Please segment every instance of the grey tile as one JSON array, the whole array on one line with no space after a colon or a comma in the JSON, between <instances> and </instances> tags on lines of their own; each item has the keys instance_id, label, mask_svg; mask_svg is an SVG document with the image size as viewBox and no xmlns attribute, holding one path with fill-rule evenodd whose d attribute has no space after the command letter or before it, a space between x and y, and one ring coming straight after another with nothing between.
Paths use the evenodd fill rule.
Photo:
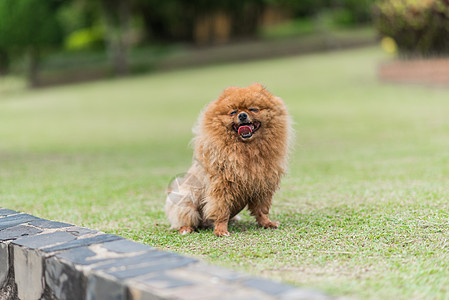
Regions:
<instances>
[{"instance_id":1,"label":"grey tile","mask_svg":"<svg viewBox=\"0 0 449 300\"><path fill-rule=\"evenodd\" d=\"M75 240L55 246L47 248L44 248L43 251L49 252L65 250L73 248L80 247L107 242L122 239L124 239L120 237L115 235L109 234L101 234L99 235L87 238L79 238Z\"/></svg>"},{"instance_id":2,"label":"grey tile","mask_svg":"<svg viewBox=\"0 0 449 300\"><path fill-rule=\"evenodd\" d=\"M87 285L87 280L83 273L75 268L73 265L67 264L54 257L45 259L45 281L49 290L56 296L56 299L65 300L80 299L85 299L85 293Z\"/></svg>"},{"instance_id":3,"label":"grey tile","mask_svg":"<svg viewBox=\"0 0 449 300\"><path fill-rule=\"evenodd\" d=\"M33 249L29 249L21 246L14 245L9 249L12 249L13 264L14 272L14 280L17 287L17 299L40 299L44 291L44 285L42 280L42 276L44 268L41 253Z\"/></svg>"},{"instance_id":4,"label":"grey tile","mask_svg":"<svg viewBox=\"0 0 449 300\"><path fill-rule=\"evenodd\" d=\"M145 278L135 280L137 281L145 284L149 284L151 286L156 286L159 288L169 289L181 287L194 285L194 283L184 280L176 278L173 277L163 273L161 274L153 274L152 276Z\"/></svg>"},{"instance_id":5,"label":"grey tile","mask_svg":"<svg viewBox=\"0 0 449 300\"><path fill-rule=\"evenodd\" d=\"M38 248L50 247L51 246L60 243L68 242L76 239L76 237L69 233L60 231L62 232L55 232L46 234L42 234L37 236L27 237L20 238L13 242L15 244L37 249Z\"/></svg>"},{"instance_id":6,"label":"grey tile","mask_svg":"<svg viewBox=\"0 0 449 300\"><path fill-rule=\"evenodd\" d=\"M16 225L18 226L11 227L0 231L0 240L12 240L16 239L20 237L28 236L32 236L34 235L42 232L43 231L30 226L24 225Z\"/></svg>"},{"instance_id":7,"label":"grey tile","mask_svg":"<svg viewBox=\"0 0 449 300\"><path fill-rule=\"evenodd\" d=\"M87 228L75 226L68 228L65 231L70 233L76 236L81 236L90 234L94 234L98 233L98 231Z\"/></svg>"},{"instance_id":8,"label":"grey tile","mask_svg":"<svg viewBox=\"0 0 449 300\"><path fill-rule=\"evenodd\" d=\"M19 214L17 215L13 215L0 218L0 230L1 230L18 225L31 221L40 219L36 217L28 214Z\"/></svg>"},{"instance_id":9,"label":"grey tile","mask_svg":"<svg viewBox=\"0 0 449 300\"><path fill-rule=\"evenodd\" d=\"M32 221L28 224L41 228L45 229L49 229L62 228L75 226L67 223L49 221L49 220L40 219L38 220Z\"/></svg>"},{"instance_id":10,"label":"grey tile","mask_svg":"<svg viewBox=\"0 0 449 300\"><path fill-rule=\"evenodd\" d=\"M0 216L6 216L16 214L20 213L19 212L12 210L8 209L0 208Z\"/></svg>"},{"instance_id":11,"label":"grey tile","mask_svg":"<svg viewBox=\"0 0 449 300\"><path fill-rule=\"evenodd\" d=\"M279 295L288 291L294 289L294 287L268 280L256 278L251 278L244 281L243 284L245 286L256 289L263 292L273 295Z\"/></svg>"},{"instance_id":12,"label":"grey tile","mask_svg":"<svg viewBox=\"0 0 449 300\"><path fill-rule=\"evenodd\" d=\"M111 258L89 259L97 255L96 254L96 253L86 247L76 247L78 248L73 248L56 255L56 257L64 259L71 262L75 264L87 265L92 264L103 261L113 261L116 259L112 258Z\"/></svg>"},{"instance_id":13,"label":"grey tile","mask_svg":"<svg viewBox=\"0 0 449 300\"><path fill-rule=\"evenodd\" d=\"M216 266L208 265L204 263L199 263L201 264L196 264L188 267L188 269L196 273L204 274L211 277L215 277L225 281L233 282L237 281L241 281L249 276L242 273L239 273L226 268Z\"/></svg>"},{"instance_id":14,"label":"grey tile","mask_svg":"<svg viewBox=\"0 0 449 300\"><path fill-rule=\"evenodd\" d=\"M125 266L129 267L134 266L138 266L144 264L148 264L156 262L162 260L160 259L165 259L169 258L178 257L179 255L167 252L157 251L151 251L146 253L134 256L128 257L118 258L114 261L103 264L93 267L94 270L104 270L112 268Z\"/></svg>"},{"instance_id":15,"label":"grey tile","mask_svg":"<svg viewBox=\"0 0 449 300\"><path fill-rule=\"evenodd\" d=\"M109 274L120 279L126 279L133 278L141 276L148 275L155 272L160 272L173 269L181 268L197 261L197 260L189 258L184 257L176 259L162 260L153 264L148 265L143 267L132 268L123 270L111 271L105 271Z\"/></svg>"},{"instance_id":16,"label":"grey tile","mask_svg":"<svg viewBox=\"0 0 449 300\"><path fill-rule=\"evenodd\" d=\"M0 243L0 289L1 289L8 278L9 268L9 256L8 245L4 243Z\"/></svg>"},{"instance_id":17,"label":"grey tile","mask_svg":"<svg viewBox=\"0 0 449 300\"><path fill-rule=\"evenodd\" d=\"M291 290L287 291L281 295L281 299L284 300L330 300L335 299L321 292L313 290L296 288ZM338 298L342 300L344 299L342 298Z\"/></svg>"},{"instance_id":18,"label":"grey tile","mask_svg":"<svg viewBox=\"0 0 449 300\"><path fill-rule=\"evenodd\" d=\"M96 274L92 274L94 275L89 276L87 290L87 295L86 300L126 300L126 288L121 282L102 277Z\"/></svg>"},{"instance_id":19,"label":"grey tile","mask_svg":"<svg viewBox=\"0 0 449 300\"><path fill-rule=\"evenodd\" d=\"M120 240L109 242L104 243L102 246L107 249L114 252L121 253L138 252L154 250L155 248L146 245L123 239L125 240Z\"/></svg>"},{"instance_id":20,"label":"grey tile","mask_svg":"<svg viewBox=\"0 0 449 300\"><path fill-rule=\"evenodd\" d=\"M162 300L175 299L174 297L160 296L156 295L156 293L144 289L143 287L139 286L135 286L131 284L127 286L128 292L128 299L131 300Z\"/></svg>"}]
</instances>

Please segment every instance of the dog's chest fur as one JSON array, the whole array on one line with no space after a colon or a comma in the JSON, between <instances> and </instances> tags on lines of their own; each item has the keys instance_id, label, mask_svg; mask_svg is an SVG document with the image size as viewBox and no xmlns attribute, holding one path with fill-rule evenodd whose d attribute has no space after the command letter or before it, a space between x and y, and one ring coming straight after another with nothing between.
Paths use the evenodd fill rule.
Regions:
<instances>
[{"instance_id":1,"label":"dog's chest fur","mask_svg":"<svg viewBox=\"0 0 449 300\"><path fill-rule=\"evenodd\" d=\"M216 149L208 149L200 156L207 173L220 177L220 181L226 186L229 192L235 200L247 202L263 194L274 191L279 183L281 177L284 172L282 164L273 157L270 157L255 145L241 144L225 146L221 151L213 151Z\"/></svg>"}]
</instances>

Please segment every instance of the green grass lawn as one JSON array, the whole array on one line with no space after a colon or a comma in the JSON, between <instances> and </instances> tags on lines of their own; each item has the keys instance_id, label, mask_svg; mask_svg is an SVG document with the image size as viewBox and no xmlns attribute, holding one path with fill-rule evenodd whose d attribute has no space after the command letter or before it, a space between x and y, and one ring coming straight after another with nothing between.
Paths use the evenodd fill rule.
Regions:
<instances>
[{"instance_id":1,"label":"green grass lawn","mask_svg":"<svg viewBox=\"0 0 449 300\"><path fill-rule=\"evenodd\" d=\"M0 206L27 212L45 218L77 224L116 234L164 249L195 256L208 262L301 286L323 290L331 294L373 299L445 299L449 292L449 98L447 89L379 83L376 77L376 65L387 57L374 47L356 50L210 67L33 91L10 91L0 94ZM282 223L278 230L261 230L245 211L241 221L230 226L231 238L216 238L209 229L185 236L169 231L163 210L166 187L173 176L186 171L191 162L192 150L188 144L192 137L191 129L201 108L229 85L246 86L256 81L265 84L272 92L285 100L294 119L297 138L288 173L274 199L271 218Z\"/></svg>"}]
</instances>

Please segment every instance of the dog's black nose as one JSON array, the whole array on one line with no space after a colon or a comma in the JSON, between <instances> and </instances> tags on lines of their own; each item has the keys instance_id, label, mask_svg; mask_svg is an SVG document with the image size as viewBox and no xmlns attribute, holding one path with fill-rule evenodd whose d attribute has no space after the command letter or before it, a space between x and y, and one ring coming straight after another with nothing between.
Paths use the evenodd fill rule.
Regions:
<instances>
[{"instance_id":1,"label":"dog's black nose","mask_svg":"<svg viewBox=\"0 0 449 300\"><path fill-rule=\"evenodd\" d=\"M249 116L245 113L240 113L238 116L239 120L241 121L245 121L248 117Z\"/></svg>"}]
</instances>

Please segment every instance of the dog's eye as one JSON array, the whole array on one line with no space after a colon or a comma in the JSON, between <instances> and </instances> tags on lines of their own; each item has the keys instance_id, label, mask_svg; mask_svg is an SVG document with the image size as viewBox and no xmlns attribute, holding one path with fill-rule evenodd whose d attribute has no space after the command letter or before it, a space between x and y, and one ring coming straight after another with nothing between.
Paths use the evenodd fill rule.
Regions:
<instances>
[{"instance_id":1,"label":"dog's eye","mask_svg":"<svg viewBox=\"0 0 449 300\"><path fill-rule=\"evenodd\" d=\"M236 114L237 112L237 110L235 110L231 112L230 115L232 116Z\"/></svg>"},{"instance_id":2,"label":"dog's eye","mask_svg":"<svg viewBox=\"0 0 449 300\"><path fill-rule=\"evenodd\" d=\"M259 110L254 108L250 108L249 111L254 112L258 112Z\"/></svg>"}]
</instances>

